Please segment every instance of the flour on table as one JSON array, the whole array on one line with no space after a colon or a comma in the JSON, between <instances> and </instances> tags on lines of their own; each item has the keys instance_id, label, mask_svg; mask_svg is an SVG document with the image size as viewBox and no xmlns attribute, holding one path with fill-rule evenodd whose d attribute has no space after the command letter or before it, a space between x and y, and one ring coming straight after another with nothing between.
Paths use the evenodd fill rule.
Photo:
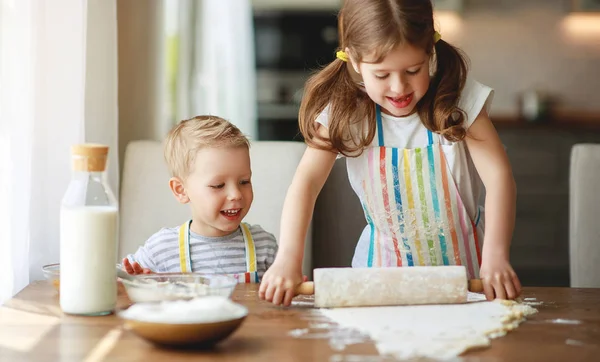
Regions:
<instances>
[{"instance_id":1,"label":"flour on table","mask_svg":"<svg viewBox=\"0 0 600 362\"><path fill-rule=\"evenodd\" d=\"M504 335L524 321L526 316L537 313L537 310L527 305L509 301L486 301L484 296L470 293L468 300L473 302L462 304L406 306L346 308L322 309L318 311L344 329L354 329L372 339L381 355L390 355L402 359L424 357L438 359L451 359L470 349L489 346L490 340Z\"/></svg>"},{"instance_id":2,"label":"flour on table","mask_svg":"<svg viewBox=\"0 0 600 362\"><path fill-rule=\"evenodd\" d=\"M189 300L166 301L158 303L137 303L120 313L121 318L146 322L175 324L202 323L213 323L231 320L241 318L247 315L248 311L244 306L233 302L228 298L220 296L207 296Z\"/></svg>"}]
</instances>

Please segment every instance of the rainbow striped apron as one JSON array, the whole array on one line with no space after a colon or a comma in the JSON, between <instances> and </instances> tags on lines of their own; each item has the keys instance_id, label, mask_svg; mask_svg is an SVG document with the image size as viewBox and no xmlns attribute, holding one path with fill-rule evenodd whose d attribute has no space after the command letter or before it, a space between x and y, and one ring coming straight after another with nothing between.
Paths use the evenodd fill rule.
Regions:
<instances>
[{"instance_id":1,"label":"rainbow striped apron","mask_svg":"<svg viewBox=\"0 0 600 362\"><path fill-rule=\"evenodd\" d=\"M255 246L249 227L246 223L241 223L240 226L245 244L246 266L247 270L245 273L229 274L228 275L233 277L240 283L258 283L259 281L257 269L257 264ZM179 251L181 272L184 273L192 272L192 269L190 253L190 227L192 220L190 220L179 227Z\"/></svg>"},{"instance_id":2,"label":"rainbow striped apron","mask_svg":"<svg viewBox=\"0 0 600 362\"><path fill-rule=\"evenodd\" d=\"M367 224L356 250L352 266L383 267L402 266L465 265L469 278L478 278L481 261L480 242L478 238L477 225L480 215L479 210L474 220L470 218L460 196L446 159L444 148L458 147L457 143L442 145L440 135L435 135L428 130L428 146L420 148L406 149L385 147L380 106L377 106L376 115L378 146L367 148L361 156L347 159L349 178L362 204Z\"/></svg>"}]
</instances>

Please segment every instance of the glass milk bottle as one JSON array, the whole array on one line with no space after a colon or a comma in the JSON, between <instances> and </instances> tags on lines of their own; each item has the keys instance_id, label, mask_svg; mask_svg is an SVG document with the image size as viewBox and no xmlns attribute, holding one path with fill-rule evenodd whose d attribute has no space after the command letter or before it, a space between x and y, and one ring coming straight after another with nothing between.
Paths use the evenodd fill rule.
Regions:
<instances>
[{"instance_id":1,"label":"glass milk bottle","mask_svg":"<svg viewBox=\"0 0 600 362\"><path fill-rule=\"evenodd\" d=\"M80 315L101 315L110 314L116 307L117 292L116 273L118 213L118 204L106 180L106 167L108 152L108 146L93 144L81 144L72 147L72 178L62 201L60 219L60 305L64 313Z\"/></svg>"}]
</instances>

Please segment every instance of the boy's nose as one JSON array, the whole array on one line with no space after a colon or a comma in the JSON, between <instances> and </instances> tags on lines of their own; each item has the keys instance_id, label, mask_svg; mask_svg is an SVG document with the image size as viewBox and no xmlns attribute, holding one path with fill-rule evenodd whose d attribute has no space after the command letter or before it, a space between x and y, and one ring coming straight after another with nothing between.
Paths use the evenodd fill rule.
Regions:
<instances>
[{"instance_id":1,"label":"boy's nose","mask_svg":"<svg viewBox=\"0 0 600 362\"><path fill-rule=\"evenodd\" d=\"M242 198L242 194L238 187L232 187L229 191L228 196L229 200L238 200Z\"/></svg>"}]
</instances>

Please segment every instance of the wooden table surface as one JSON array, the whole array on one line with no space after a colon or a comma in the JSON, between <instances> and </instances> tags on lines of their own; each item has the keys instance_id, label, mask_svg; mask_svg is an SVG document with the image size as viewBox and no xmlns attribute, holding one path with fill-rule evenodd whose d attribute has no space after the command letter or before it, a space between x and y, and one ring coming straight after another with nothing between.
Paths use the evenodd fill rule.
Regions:
<instances>
[{"instance_id":1,"label":"wooden table surface","mask_svg":"<svg viewBox=\"0 0 600 362\"><path fill-rule=\"evenodd\" d=\"M57 291L44 280L31 284L0 308L0 361L189 361L283 361L380 362L393 360L377 356L375 346L370 341L363 341L336 351L335 333L313 328L325 319L312 307L310 298L298 299L291 308L276 307L257 300L257 286L239 284L232 299L249 307L249 316L237 331L211 351L173 350L157 348L122 327L122 321L115 315L100 317L76 317L61 313ZM468 352L459 360L466 361L600 361L600 289L540 288L525 288L523 298L535 298L539 312L507 336L493 340L490 348ZM129 301L120 288L118 308L129 306ZM293 336L293 330L310 328L302 337ZM578 320L579 324L565 323Z\"/></svg>"}]
</instances>

